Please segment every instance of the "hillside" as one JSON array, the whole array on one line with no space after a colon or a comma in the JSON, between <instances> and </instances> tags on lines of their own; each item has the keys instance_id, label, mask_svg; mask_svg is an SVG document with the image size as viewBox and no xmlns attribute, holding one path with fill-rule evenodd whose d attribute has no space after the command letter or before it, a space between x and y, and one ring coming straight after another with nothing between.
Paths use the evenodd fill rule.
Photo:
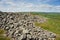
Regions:
<instances>
[{"instance_id":1,"label":"hillside","mask_svg":"<svg viewBox=\"0 0 60 40\"><path fill-rule=\"evenodd\" d=\"M53 32L57 34L57 36L56 40L60 40L60 13L32 13L33 15L37 15L42 16L47 18L47 22L41 23L36 23L38 22L34 23L37 25L35 26L40 26L45 29Z\"/></svg>"},{"instance_id":2,"label":"hillside","mask_svg":"<svg viewBox=\"0 0 60 40\"><path fill-rule=\"evenodd\" d=\"M1 33L3 33L3 37L1 37L0 36L1 40L5 40L1 38L8 37L12 39L10 40L55 40L56 36L56 34L43 28L41 28L43 27L39 25L37 26L36 26L39 22L40 24L41 22L41 24L46 22L48 20L44 17L36 15L32 15L32 14L28 12L29 13L16 13L8 12L10 13L6 12L0 12L0 29L5 30L0 32ZM35 25L36 21L37 23L37 24Z\"/></svg>"}]
</instances>

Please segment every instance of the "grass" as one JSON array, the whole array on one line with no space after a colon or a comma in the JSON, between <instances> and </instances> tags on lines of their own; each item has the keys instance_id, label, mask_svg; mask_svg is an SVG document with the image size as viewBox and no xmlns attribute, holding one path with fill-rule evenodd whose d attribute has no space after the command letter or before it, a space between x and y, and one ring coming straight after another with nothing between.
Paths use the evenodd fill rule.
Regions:
<instances>
[{"instance_id":1,"label":"grass","mask_svg":"<svg viewBox=\"0 0 60 40\"><path fill-rule=\"evenodd\" d=\"M0 40L10 40L10 38L4 36L5 32L3 29L0 29Z\"/></svg>"},{"instance_id":2,"label":"grass","mask_svg":"<svg viewBox=\"0 0 60 40\"><path fill-rule=\"evenodd\" d=\"M57 34L60 34L60 29L59 25L60 27L59 23L58 23L53 20L50 20L50 18L47 22L43 23L37 23L36 21L35 25L38 26L40 26L45 29L53 32ZM57 24L56 25L56 23L57 23Z\"/></svg>"},{"instance_id":3,"label":"grass","mask_svg":"<svg viewBox=\"0 0 60 40\"><path fill-rule=\"evenodd\" d=\"M43 23L39 23L35 22L35 25L38 26L39 26L45 29L46 30L53 32L57 34L56 40L60 40L60 14L58 13L32 13L35 15L44 16L42 17L47 17L49 19L47 21Z\"/></svg>"},{"instance_id":4,"label":"grass","mask_svg":"<svg viewBox=\"0 0 60 40\"><path fill-rule=\"evenodd\" d=\"M2 29L0 29L0 34L4 34L6 32Z\"/></svg>"},{"instance_id":5,"label":"grass","mask_svg":"<svg viewBox=\"0 0 60 40\"><path fill-rule=\"evenodd\" d=\"M0 37L0 40L10 40L10 38L6 37Z\"/></svg>"}]
</instances>

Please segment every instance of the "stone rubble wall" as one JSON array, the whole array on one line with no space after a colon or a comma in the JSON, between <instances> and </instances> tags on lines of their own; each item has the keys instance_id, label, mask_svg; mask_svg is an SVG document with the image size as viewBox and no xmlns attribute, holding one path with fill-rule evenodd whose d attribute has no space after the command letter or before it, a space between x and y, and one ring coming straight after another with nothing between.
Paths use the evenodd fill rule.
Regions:
<instances>
[{"instance_id":1,"label":"stone rubble wall","mask_svg":"<svg viewBox=\"0 0 60 40\"><path fill-rule=\"evenodd\" d=\"M57 35L53 33L43 29L40 27L36 27L34 24L35 21L39 22L37 21L41 22L40 21L41 18L36 16L31 16L28 12L27 14L25 13L26 14L22 13L5 13L1 12L0 15L0 28L6 30L6 35L7 37L11 37L12 39L10 40L55 40L56 36Z\"/></svg>"}]
</instances>

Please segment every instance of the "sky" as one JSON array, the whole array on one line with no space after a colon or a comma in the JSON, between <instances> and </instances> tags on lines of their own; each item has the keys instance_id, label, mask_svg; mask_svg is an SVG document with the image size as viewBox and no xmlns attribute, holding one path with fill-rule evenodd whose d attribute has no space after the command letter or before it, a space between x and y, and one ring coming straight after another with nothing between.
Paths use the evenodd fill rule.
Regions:
<instances>
[{"instance_id":1,"label":"sky","mask_svg":"<svg viewBox=\"0 0 60 40\"><path fill-rule=\"evenodd\" d=\"M7 12L60 12L60 0L0 0L0 11Z\"/></svg>"}]
</instances>

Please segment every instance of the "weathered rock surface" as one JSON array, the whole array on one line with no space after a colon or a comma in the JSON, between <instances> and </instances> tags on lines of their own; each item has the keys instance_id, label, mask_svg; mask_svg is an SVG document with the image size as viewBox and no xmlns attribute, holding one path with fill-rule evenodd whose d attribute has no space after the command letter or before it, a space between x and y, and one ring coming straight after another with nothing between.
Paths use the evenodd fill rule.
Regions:
<instances>
[{"instance_id":1,"label":"weathered rock surface","mask_svg":"<svg viewBox=\"0 0 60 40\"><path fill-rule=\"evenodd\" d=\"M4 12L0 13L0 28L6 30L6 35L7 37L11 37L12 39L10 40L55 40L56 36L57 35L53 33L43 29L39 27L35 27L34 23L35 21L40 22L42 21L40 20L45 21L43 20L39 17L35 16L31 16L31 14L27 13L29 14L16 13L2 13Z\"/></svg>"}]
</instances>

